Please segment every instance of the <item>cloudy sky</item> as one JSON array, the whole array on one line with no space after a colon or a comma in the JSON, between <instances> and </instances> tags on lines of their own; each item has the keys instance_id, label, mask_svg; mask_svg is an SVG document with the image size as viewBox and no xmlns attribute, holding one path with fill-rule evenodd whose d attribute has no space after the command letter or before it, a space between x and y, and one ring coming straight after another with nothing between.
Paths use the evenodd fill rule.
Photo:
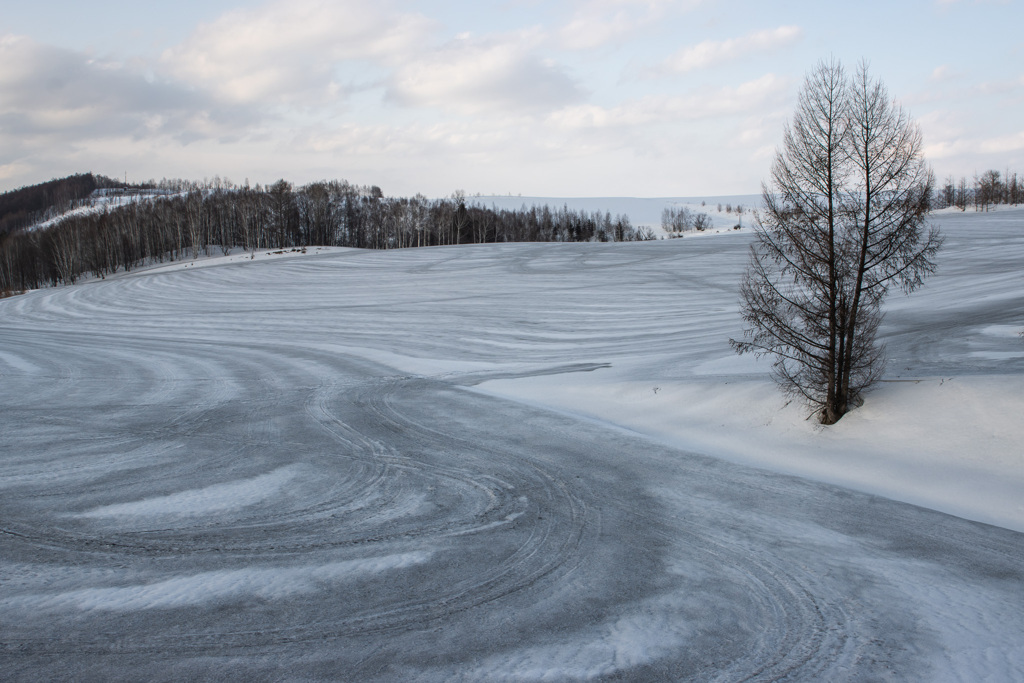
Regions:
<instances>
[{"instance_id":1,"label":"cloudy sky","mask_svg":"<svg viewBox=\"0 0 1024 683\"><path fill-rule=\"evenodd\" d=\"M136 181L167 176L200 179L218 174L235 182L337 178L381 186L388 195L471 193L561 196L669 196L757 192L805 74L820 58L836 57L852 69L862 57L922 126L928 156L938 175L970 175L990 168L1024 170L1024 12L1017 0L908 0L860 3L669 0L269 0L176 0L172 2L0 0L0 191L76 172L91 171Z\"/></svg>"}]
</instances>

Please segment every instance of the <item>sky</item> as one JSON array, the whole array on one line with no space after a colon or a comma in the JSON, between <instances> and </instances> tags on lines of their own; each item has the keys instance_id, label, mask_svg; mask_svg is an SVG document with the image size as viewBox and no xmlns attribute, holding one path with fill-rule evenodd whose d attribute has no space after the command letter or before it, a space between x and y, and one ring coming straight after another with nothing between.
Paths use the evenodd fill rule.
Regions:
<instances>
[{"instance_id":1,"label":"sky","mask_svg":"<svg viewBox=\"0 0 1024 683\"><path fill-rule=\"evenodd\" d=\"M297 184L328 178L381 187L388 196L471 194L659 197L758 193L806 75L820 59L838 58L851 72L862 59L922 127L926 156L940 180L994 170L1024 171L1024 11L1016 0L917 0L851 3L670 0L373 0L269 0L177 0L171 3L0 0L0 192L86 170L135 182L165 177L267 183L283 178Z\"/></svg>"}]
</instances>

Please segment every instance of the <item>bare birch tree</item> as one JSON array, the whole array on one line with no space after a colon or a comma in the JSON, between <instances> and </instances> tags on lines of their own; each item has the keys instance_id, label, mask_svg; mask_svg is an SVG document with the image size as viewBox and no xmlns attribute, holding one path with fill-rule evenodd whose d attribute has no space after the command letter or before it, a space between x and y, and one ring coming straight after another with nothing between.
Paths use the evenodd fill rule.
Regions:
<instances>
[{"instance_id":1,"label":"bare birch tree","mask_svg":"<svg viewBox=\"0 0 1024 683\"><path fill-rule=\"evenodd\" d=\"M748 326L742 341L730 340L737 352L773 355L773 375L782 388L807 400L824 424L833 424L862 400L862 393L880 377L884 364L883 351L876 341L883 299L891 286L913 291L934 268L933 257L941 243L940 235L925 222L935 181L922 156L920 131L904 111L890 101L883 84L871 79L863 64L851 82L838 62L821 62L805 81L791 125L786 126L783 145L772 166L772 182L763 186L764 211L760 215L749 265L741 285L742 314Z\"/></svg>"}]
</instances>

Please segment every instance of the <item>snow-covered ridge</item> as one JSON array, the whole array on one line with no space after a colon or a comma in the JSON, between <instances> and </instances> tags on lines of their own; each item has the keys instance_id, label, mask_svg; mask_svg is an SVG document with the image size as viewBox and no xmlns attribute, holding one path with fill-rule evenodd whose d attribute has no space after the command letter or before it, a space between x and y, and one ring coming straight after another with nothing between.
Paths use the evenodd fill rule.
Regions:
<instances>
[{"instance_id":1,"label":"snow-covered ridge","mask_svg":"<svg viewBox=\"0 0 1024 683\"><path fill-rule=\"evenodd\" d=\"M119 207L141 202L164 198L170 198L187 194L186 192L167 190L122 190L101 188L94 191L90 197L79 202L68 210L33 225L28 230L37 230L49 228L69 218L100 213Z\"/></svg>"}]
</instances>

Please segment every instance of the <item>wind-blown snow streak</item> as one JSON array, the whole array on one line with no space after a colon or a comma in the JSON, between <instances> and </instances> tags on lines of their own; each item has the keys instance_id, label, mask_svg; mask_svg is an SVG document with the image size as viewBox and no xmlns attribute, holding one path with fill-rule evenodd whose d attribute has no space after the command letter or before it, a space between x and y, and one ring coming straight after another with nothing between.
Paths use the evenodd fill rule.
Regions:
<instances>
[{"instance_id":1,"label":"wind-blown snow streak","mask_svg":"<svg viewBox=\"0 0 1024 683\"><path fill-rule=\"evenodd\" d=\"M78 610L124 611L181 608L217 601L238 600L247 597L258 597L264 599L282 599L296 594L318 592L324 583L350 580L422 563L429 558L429 553L414 552L396 555L313 566L216 571L168 579L149 584L83 589L45 596L30 595L6 602L9 609L27 608L40 609L68 607Z\"/></svg>"},{"instance_id":2,"label":"wind-blown snow streak","mask_svg":"<svg viewBox=\"0 0 1024 683\"><path fill-rule=\"evenodd\" d=\"M944 219L950 238L938 275L910 299L893 299L884 332L893 360L883 387L832 431L817 430L775 394L761 364L733 356L725 339L739 333L736 288L750 238L745 233L651 243L494 245L381 252L337 251L273 260L212 260L203 267L142 273L0 300L0 644L6 680L111 679L587 680L1012 680L1024 677L1024 535L874 495L886 492L925 502L939 490L976 517L1017 519L1004 503L1015 484L1017 420L1000 427L1000 411L1020 411L1019 322L1022 318L1020 211ZM919 401L937 417L925 423L908 401ZM744 465L744 461L806 475L804 479ZM976 493L988 485L995 503L985 508ZM971 446L962 459L952 457L956 443ZM958 427L949 415L978 420Z\"/></svg>"},{"instance_id":3,"label":"wind-blown snow streak","mask_svg":"<svg viewBox=\"0 0 1024 683\"><path fill-rule=\"evenodd\" d=\"M83 513L82 517L115 517L177 515L204 515L230 508L242 507L259 503L275 493L294 479L297 473L295 467L284 467L262 475L241 481L215 485L139 501L105 506Z\"/></svg>"}]
</instances>

